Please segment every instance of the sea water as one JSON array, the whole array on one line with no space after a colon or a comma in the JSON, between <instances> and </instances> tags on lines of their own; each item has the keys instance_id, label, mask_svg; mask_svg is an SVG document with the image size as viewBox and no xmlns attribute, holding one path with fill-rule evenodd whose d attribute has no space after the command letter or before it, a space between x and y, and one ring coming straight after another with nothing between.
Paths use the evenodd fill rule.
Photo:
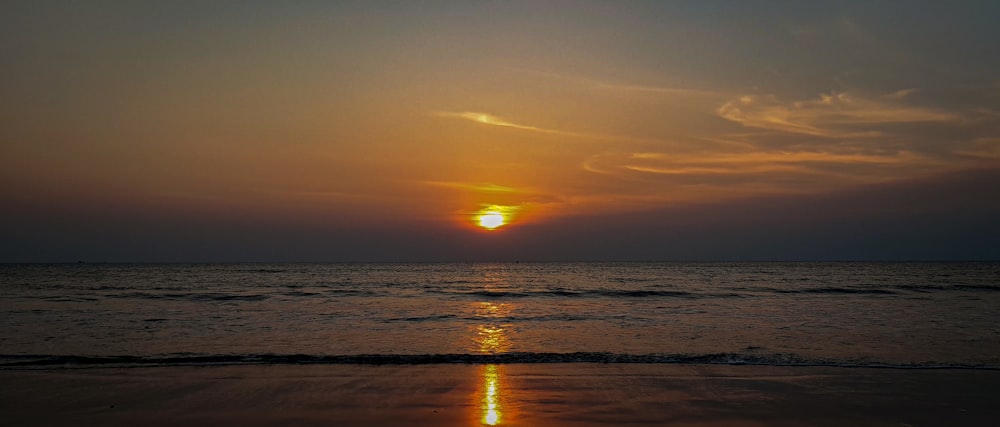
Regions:
<instances>
[{"instance_id":1,"label":"sea water","mask_svg":"<svg viewBox=\"0 0 1000 427\"><path fill-rule=\"evenodd\" d=\"M0 264L0 368L24 368L53 366L282 363L486 363L579 362L706 363L785 365L1000 368L1000 263L446 263L390 264Z\"/></svg>"}]
</instances>

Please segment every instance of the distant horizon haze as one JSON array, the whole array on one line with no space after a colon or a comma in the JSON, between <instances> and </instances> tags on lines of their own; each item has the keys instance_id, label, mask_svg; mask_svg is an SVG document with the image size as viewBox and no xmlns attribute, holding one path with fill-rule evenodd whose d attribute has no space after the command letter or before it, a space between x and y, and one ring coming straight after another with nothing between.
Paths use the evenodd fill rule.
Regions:
<instances>
[{"instance_id":1,"label":"distant horizon haze","mask_svg":"<svg viewBox=\"0 0 1000 427\"><path fill-rule=\"evenodd\" d=\"M499 232L473 232L445 227L409 229L405 227L337 227L326 224L290 224L260 219L223 221L186 216L141 217L133 219L126 232L120 231L130 218L115 212L101 213L88 221L86 231L77 230L78 222L39 231L7 228L0 262L379 262L686 261L983 261L1000 260L999 200L991 199L994 182L1000 182L1000 171L984 170L919 181L894 183L811 197L777 197L613 215L571 217L556 224L513 225ZM950 217L937 217L941 210L960 210ZM24 215L21 224L39 219ZM98 222L106 214L113 220Z\"/></svg>"}]
</instances>

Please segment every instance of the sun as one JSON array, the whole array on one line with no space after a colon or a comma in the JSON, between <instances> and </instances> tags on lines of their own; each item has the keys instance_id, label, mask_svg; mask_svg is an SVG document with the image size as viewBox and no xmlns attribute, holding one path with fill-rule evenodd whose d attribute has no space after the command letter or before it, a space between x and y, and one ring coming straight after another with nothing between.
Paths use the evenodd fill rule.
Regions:
<instances>
[{"instance_id":1,"label":"sun","mask_svg":"<svg viewBox=\"0 0 1000 427\"><path fill-rule=\"evenodd\" d=\"M516 206L492 204L482 204L480 209L474 212L468 217L474 225L483 229L491 231L496 230L501 227L505 227L515 222L518 218L518 213L521 206Z\"/></svg>"},{"instance_id":2,"label":"sun","mask_svg":"<svg viewBox=\"0 0 1000 427\"><path fill-rule=\"evenodd\" d=\"M479 225L484 228L492 230L497 228L505 224L505 219L502 213L495 211L489 211L485 212L479 216Z\"/></svg>"}]
</instances>

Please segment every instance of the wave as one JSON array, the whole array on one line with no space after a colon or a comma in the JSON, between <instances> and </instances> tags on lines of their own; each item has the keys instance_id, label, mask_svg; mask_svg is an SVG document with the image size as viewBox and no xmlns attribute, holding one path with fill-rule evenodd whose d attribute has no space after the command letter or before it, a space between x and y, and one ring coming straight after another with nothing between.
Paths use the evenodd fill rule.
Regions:
<instances>
[{"instance_id":1,"label":"wave","mask_svg":"<svg viewBox=\"0 0 1000 427\"><path fill-rule=\"evenodd\" d=\"M904 284L895 286L898 289L926 293L938 291L983 291L987 292L994 291L1000 291L1000 285L961 284L937 285Z\"/></svg>"},{"instance_id":2,"label":"wave","mask_svg":"<svg viewBox=\"0 0 1000 427\"><path fill-rule=\"evenodd\" d=\"M434 321L456 319L459 317L453 314L444 314L442 315L418 316L409 317L389 318L384 321L402 321L417 322Z\"/></svg>"},{"instance_id":3,"label":"wave","mask_svg":"<svg viewBox=\"0 0 1000 427\"><path fill-rule=\"evenodd\" d=\"M321 295L321 294L313 292L297 291L288 291L279 294L283 296L296 297L311 297Z\"/></svg>"},{"instance_id":4,"label":"wave","mask_svg":"<svg viewBox=\"0 0 1000 427\"><path fill-rule=\"evenodd\" d=\"M157 300L161 299L172 300L205 301L260 301L268 299L269 295L255 294L240 294L218 293L157 293L134 292L122 294L110 294L105 296L111 298L118 298L129 299L133 298L140 299L152 299Z\"/></svg>"},{"instance_id":5,"label":"wave","mask_svg":"<svg viewBox=\"0 0 1000 427\"><path fill-rule=\"evenodd\" d=\"M518 322L571 321L608 320L609 319L623 319L629 316L620 314L606 315L583 315L561 314L530 316L505 316L501 317L485 316L460 316L453 314L436 315L386 318L381 321L392 322L425 322L457 320L475 322L479 323L486 322L494 322L505 323ZM632 316L633 319L641 320L641 318Z\"/></svg>"},{"instance_id":6,"label":"wave","mask_svg":"<svg viewBox=\"0 0 1000 427\"><path fill-rule=\"evenodd\" d=\"M176 366L255 365L417 365L440 364L530 364L563 363L639 364L689 364L869 368L916 369L977 369L1000 370L1000 364L951 363L930 361L918 362L897 362L866 360L811 359L788 353L759 354L755 353L669 354L637 354L598 352L547 353L516 352L493 354L368 354L346 355L272 354L182 354L147 356L127 355L107 356L59 355L0 355L0 370L22 369L87 368L113 367L117 368Z\"/></svg>"},{"instance_id":7,"label":"wave","mask_svg":"<svg viewBox=\"0 0 1000 427\"><path fill-rule=\"evenodd\" d=\"M258 268L256 269L242 269L236 271L246 273L284 273L290 271L287 269L261 268Z\"/></svg>"},{"instance_id":8,"label":"wave","mask_svg":"<svg viewBox=\"0 0 1000 427\"><path fill-rule=\"evenodd\" d=\"M491 291L485 290L465 291L437 290L432 292L445 294L487 298L519 298L542 297L596 297L632 298L655 297L686 298L694 299L703 298L741 297L745 295L734 293L706 293L666 290L639 289L633 290L607 289L579 290L558 289L531 291Z\"/></svg>"},{"instance_id":9,"label":"wave","mask_svg":"<svg viewBox=\"0 0 1000 427\"><path fill-rule=\"evenodd\" d=\"M275 296L305 298L325 296L329 297L346 296L379 296L378 292L369 290L347 289L325 289L320 292L314 292L291 290L275 292L268 294L243 294L219 292L198 292L194 293L172 292L153 293L149 292L134 292L103 295L108 298L129 299L170 300L201 301L263 301ZM94 298L90 300L98 300Z\"/></svg>"},{"instance_id":10,"label":"wave","mask_svg":"<svg viewBox=\"0 0 1000 427\"><path fill-rule=\"evenodd\" d=\"M893 291L884 289L858 288L824 287L820 288L790 289L775 289L774 292L786 294L862 294L885 295L897 294Z\"/></svg>"}]
</instances>

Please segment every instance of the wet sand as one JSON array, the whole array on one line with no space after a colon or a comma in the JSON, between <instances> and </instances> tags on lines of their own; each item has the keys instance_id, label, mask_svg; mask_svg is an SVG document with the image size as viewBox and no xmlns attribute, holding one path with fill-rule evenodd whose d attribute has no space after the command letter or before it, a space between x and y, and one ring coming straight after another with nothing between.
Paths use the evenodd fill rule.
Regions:
<instances>
[{"instance_id":1,"label":"wet sand","mask_svg":"<svg viewBox=\"0 0 1000 427\"><path fill-rule=\"evenodd\" d=\"M68 369L33 371L0 371L0 418L6 426L77 425L128 426L218 425L457 426L501 425L520 426L848 426L992 426L1000 422L1000 370L927 370L699 365L583 364L531 364L485 365L446 364L409 366L309 365Z\"/></svg>"}]
</instances>

